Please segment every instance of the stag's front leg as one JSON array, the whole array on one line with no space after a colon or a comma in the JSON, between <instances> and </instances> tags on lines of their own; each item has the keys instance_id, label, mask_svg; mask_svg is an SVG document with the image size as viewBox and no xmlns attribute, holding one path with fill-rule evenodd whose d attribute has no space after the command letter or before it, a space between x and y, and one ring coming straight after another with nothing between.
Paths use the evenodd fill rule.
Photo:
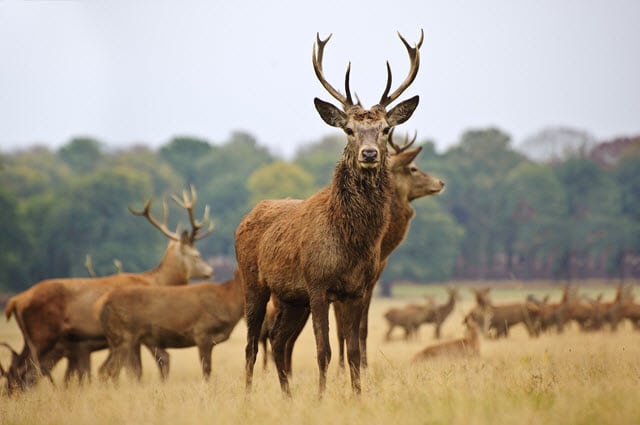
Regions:
<instances>
[{"instance_id":1,"label":"stag's front leg","mask_svg":"<svg viewBox=\"0 0 640 425\"><path fill-rule=\"evenodd\" d=\"M357 394L361 394L360 370L361 362L360 339L360 330L361 318L363 313L365 300L361 299L351 300L345 303L344 326L346 330L347 348L347 356L349 364L352 387L353 391Z\"/></svg>"},{"instance_id":2,"label":"stag's front leg","mask_svg":"<svg viewBox=\"0 0 640 425\"><path fill-rule=\"evenodd\" d=\"M329 341L329 327L328 322L329 304L325 296L318 296L310 298L310 304L312 319L317 351L317 359L319 370L319 395L322 396L326 387L326 378L327 370L331 357L331 351Z\"/></svg>"},{"instance_id":3,"label":"stag's front leg","mask_svg":"<svg viewBox=\"0 0 640 425\"><path fill-rule=\"evenodd\" d=\"M359 343L361 359L361 364L362 368L368 368L367 348L368 326L368 314L372 296L373 292L373 287L365 295L364 303L359 326Z\"/></svg>"}]
</instances>

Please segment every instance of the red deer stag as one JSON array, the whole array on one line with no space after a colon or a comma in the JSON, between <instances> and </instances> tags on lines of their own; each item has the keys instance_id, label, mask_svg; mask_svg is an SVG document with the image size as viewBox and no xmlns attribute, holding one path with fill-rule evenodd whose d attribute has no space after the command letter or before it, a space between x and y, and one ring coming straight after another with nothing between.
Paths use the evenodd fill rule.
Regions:
<instances>
[{"instance_id":1,"label":"red deer stag","mask_svg":"<svg viewBox=\"0 0 640 425\"><path fill-rule=\"evenodd\" d=\"M393 189L391 201L391 220L382 240L379 269L378 274L368 286L372 289L366 294L365 309L361 317L359 336L361 359L361 366L366 368L368 364L366 342L368 335L368 312L374 287L382 272L386 267L390 255L404 240L408 232L415 211L411 204L413 200L426 196L439 194L444 188L444 183L438 178L429 175L418 168L414 160L423 148L419 147L408 150L415 141L415 137L410 141L406 140L402 147L394 143L392 135L390 133L389 142L393 149L390 156L390 164L391 178ZM344 306L342 302L336 301L334 305L339 352L339 365L344 368L344 346L346 338L343 322ZM417 47L421 46L422 39Z\"/></svg>"},{"instance_id":2,"label":"red deer stag","mask_svg":"<svg viewBox=\"0 0 640 425\"><path fill-rule=\"evenodd\" d=\"M14 370L13 376L22 376L17 382L7 382L10 388L22 388L35 382L35 376L42 374L50 378L49 372L61 358L66 357L70 360L65 379L75 370L81 378L90 374L90 352L108 347L100 322L93 316L93 305L98 298L108 291L118 287L133 285L153 285L157 286L184 285L192 278L209 278L213 272L212 267L204 261L194 244L213 230L213 225L202 231L208 220L208 205L205 209L204 219L198 222L194 216L194 207L197 196L192 186L190 198L185 190L182 200L174 196L174 200L188 212L192 228L191 232L184 231L180 234L169 230L167 226L167 206L164 202L163 222L159 222L150 213L151 200L147 201L142 211L130 210L133 214L143 216L170 239L162 261L153 269L139 274L123 273L97 278L79 278L51 279L39 282L27 290L11 298L5 309L7 320L14 314L25 341L23 354L13 357L21 361L11 365ZM161 375L165 376L168 371L168 354L160 349L154 352L160 367Z\"/></svg>"},{"instance_id":3,"label":"red deer stag","mask_svg":"<svg viewBox=\"0 0 640 425\"><path fill-rule=\"evenodd\" d=\"M387 162L387 143L391 128L408 120L418 104L418 96L402 102L387 112L386 108L407 89L416 76L419 65L419 48L413 48L401 37L409 53L411 63L409 75L391 95L391 71L387 63L388 81L380 102L368 110L353 102L349 88L349 67L345 77L345 96L331 86L324 77L322 66L323 49L329 38L321 41L318 35L312 58L314 70L323 87L341 104L343 110L317 98L313 101L322 119L329 125L343 129L347 137L346 146L329 185L305 200L263 200L244 217L236 231L236 255L245 289L245 308L247 324L246 369L246 388L250 391L261 329L267 303L272 293L276 297L279 307L273 328L273 352L283 393L290 395L288 376L290 362L285 364L286 353L290 353L295 340L311 313L316 342L319 377L319 393L323 395L326 385L326 374L331 355L328 332L328 311L331 301L345 302L344 326L346 330L352 389L357 393L361 392L360 374L359 326L370 284L378 274L381 241L389 223L392 189Z\"/></svg>"},{"instance_id":4,"label":"red deer stag","mask_svg":"<svg viewBox=\"0 0 640 425\"><path fill-rule=\"evenodd\" d=\"M100 321L109 344L109 356L100 369L100 375L116 380L123 365L139 380L142 374L140 354L140 345L144 344L152 350L175 348L198 347L204 378L208 379L211 372L211 353L213 346L226 341L244 313L244 297L241 283L236 271L233 278L220 285L208 282L172 287L133 286L117 288L103 295L95 304L95 312Z\"/></svg>"}]
</instances>

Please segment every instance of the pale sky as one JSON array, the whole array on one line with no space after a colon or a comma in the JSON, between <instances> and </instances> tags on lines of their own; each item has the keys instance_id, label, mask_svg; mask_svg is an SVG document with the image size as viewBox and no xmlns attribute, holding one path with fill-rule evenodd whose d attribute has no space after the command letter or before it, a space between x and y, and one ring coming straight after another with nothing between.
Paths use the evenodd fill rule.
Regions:
<instances>
[{"instance_id":1,"label":"pale sky","mask_svg":"<svg viewBox=\"0 0 640 425\"><path fill-rule=\"evenodd\" d=\"M322 121L313 107L314 96L333 102L312 73L311 52L317 31L323 38L333 32L324 57L325 75L334 86L341 88L347 63L352 61L351 86L367 108L378 101L386 81L385 60L390 60L395 86L404 79L409 64L406 52L395 32L399 31L413 44L423 28L425 35L418 78L400 99L420 94L420 106L401 131L418 132L419 139L433 138L441 151L456 143L466 129L496 126L511 135L515 144L548 126L565 126L583 130L602 140L640 134L640 1L594 0L362 1L237 0L215 1L0 0L0 152L42 143L57 149L75 136L93 136L110 147L121 147L140 142L156 148L178 135L196 136L217 143L227 140L233 131L247 131L278 155L290 156L297 147L336 131Z\"/></svg>"}]
</instances>

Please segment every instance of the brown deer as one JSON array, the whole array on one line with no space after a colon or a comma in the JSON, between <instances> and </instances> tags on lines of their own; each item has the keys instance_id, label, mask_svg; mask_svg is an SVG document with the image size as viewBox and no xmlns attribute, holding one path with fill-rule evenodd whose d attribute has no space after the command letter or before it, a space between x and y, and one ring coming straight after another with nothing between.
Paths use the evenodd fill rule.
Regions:
<instances>
[{"instance_id":1,"label":"brown deer","mask_svg":"<svg viewBox=\"0 0 640 425\"><path fill-rule=\"evenodd\" d=\"M184 285L192 278L206 278L212 276L213 268L204 261L194 244L213 230L213 224L207 229L203 229L208 221L208 205L205 209L204 219L198 222L194 216L194 208L197 196L195 188L191 187L191 199L185 190L182 200L174 196L174 200L189 213L192 231L172 232L167 228L167 204L163 203L164 209L163 222L159 222L150 213L151 200L147 201L142 211L130 210L133 214L143 216L170 240L162 260L154 269L141 273L120 273L109 276L93 278L73 278L44 280L10 299L5 310L7 320L14 315L25 340L23 353L14 357L18 362L11 366L14 370L13 376L21 376L21 382L7 382L10 388L23 388L35 382L35 376L42 374L51 378L49 372L61 358L68 357L69 363L65 379L70 379L70 375L76 371L81 378L90 374L90 352L108 347L100 322L93 317L93 305L100 296L114 288L133 285L153 285L157 286ZM166 374L167 353L158 349L155 353L162 375Z\"/></svg>"},{"instance_id":2,"label":"brown deer","mask_svg":"<svg viewBox=\"0 0 640 425\"><path fill-rule=\"evenodd\" d=\"M389 327L385 335L385 340L388 341L391 339L391 334L396 327L401 327L404 331L404 339L406 340L417 336L417 331L420 325L432 315L436 307L432 297L426 297L426 304L409 304L399 308L391 308L385 312L384 316Z\"/></svg>"},{"instance_id":3,"label":"brown deer","mask_svg":"<svg viewBox=\"0 0 640 425\"><path fill-rule=\"evenodd\" d=\"M439 339L441 335L441 328L444 322L452 312L455 307L456 302L459 298L458 288L446 288L449 296L447 302L443 304L437 305L422 323L431 323L435 325L434 332L434 338Z\"/></svg>"},{"instance_id":4,"label":"brown deer","mask_svg":"<svg viewBox=\"0 0 640 425\"><path fill-rule=\"evenodd\" d=\"M144 344L152 351L171 348L181 348L197 346L204 378L208 379L211 372L211 353L213 346L226 341L244 313L244 296L241 282L235 271L233 278L221 284L207 282L173 287L145 286L120 287L105 294L95 303L94 310L101 323L109 345L109 356L100 369L100 375L116 380L123 365L139 380L142 375L140 352L140 345Z\"/></svg>"},{"instance_id":5,"label":"brown deer","mask_svg":"<svg viewBox=\"0 0 640 425\"><path fill-rule=\"evenodd\" d=\"M410 202L421 197L438 194L444 189L444 183L439 178L433 177L419 169L415 163L415 158L420 152L422 148L418 147L408 150L416 140L415 134L412 140L406 139L402 147L394 142L392 132L390 132L389 143L393 149L390 152L389 168L391 173L391 179L394 190L391 207L391 221L382 242L381 255L381 271L386 267L387 259L394 249L403 241L407 234L410 222L415 212ZM345 332L340 319L342 303L336 301L334 305L339 353L339 365L342 369L345 364ZM367 367L366 342L368 331L368 310L372 294L368 294L368 303L361 319L360 333L361 367ZM273 324L276 313L270 302L267 309L260 340L266 354L269 329ZM265 355L263 364L266 369L267 359Z\"/></svg>"},{"instance_id":6,"label":"brown deer","mask_svg":"<svg viewBox=\"0 0 640 425\"><path fill-rule=\"evenodd\" d=\"M476 296L477 305L469 312L465 318L466 323L473 321L484 330L486 336L493 332L496 338L504 337L508 337L509 331L512 326L520 323L524 324L530 336L538 336L538 330L537 325L540 308L535 302L513 303L496 305L491 302L488 296L489 289L485 288L480 290L473 290Z\"/></svg>"},{"instance_id":7,"label":"brown deer","mask_svg":"<svg viewBox=\"0 0 640 425\"><path fill-rule=\"evenodd\" d=\"M411 204L413 200L426 196L439 194L444 188L445 184L441 180L426 173L419 169L415 163L415 159L421 151L421 147L408 150L416 139L415 135L411 142L407 138L403 146L395 144L390 133L389 142L393 149L390 156L390 164L391 178L393 189L391 201L391 220L382 240L379 273L370 284L371 291L366 294L366 304L361 319L359 337L361 360L361 366L366 368L368 363L366 343L368 335L368 313L374 286L385 268L392 252L400 245L407 235L415 211ZM339 352L339 365L344 368L346 332L343 323L342 315L346 313L342 302L336 301L334 305Z\"/></svg>"},{"instance_id":8,"label":"brown deer","mask_svg":"<svg viewBox=\"0 0 640 425\"><path fill-rule=\"evenodd\" d=\"M387 163L387 142L391 128L408 120L419 103L417 96L402 102L387 112L387 107L407 89L416 76L419 65L419 47L413 48L401 37L409 53L411 63L409 75L391 95L391 72L388 64L388 82L379 103L368 110L353 102L349 88L349 67L345 75L345 96L330 85L324 77L322 67L323 49L329 38L321 41L318 35L312 58L314 70L322 85L341 105L343 110L317 98L313 101L322 119L329 125L343 129L347 137L347 142L330 184L305 200L278 200L262 201L243 218L235 233L237 261L245 287L245 306L247 325L246 368L245 387L250 391L262 324L268 300L272 294L278 299L279 307L273 328L272 345L282 391L290 396L288 376L289 364L285 365L286 353L291 352L295 340L311 313L316 342L319 377L319 393L323 395L326 385L326 373L331 354L328 333L328 311L331 301L345 302L344 326L346 330L352 389L357 393L361 392L360 375L359 326L370 284L378 274L381 241L389 222L392 190Z\"/></svg>"},{"instance_id":9,"label":"brown deer","mask_svg":"<svg viewBox=\"0 0 640 425\"><path fill-rule=\"evenodd\" d=\"M480 353L478 325L471 321L467 321L467 334L462 338L436 344L428 346L414 356L412 360L413 364L438 357L477 357Z\"/></svg>"}]
</instances>

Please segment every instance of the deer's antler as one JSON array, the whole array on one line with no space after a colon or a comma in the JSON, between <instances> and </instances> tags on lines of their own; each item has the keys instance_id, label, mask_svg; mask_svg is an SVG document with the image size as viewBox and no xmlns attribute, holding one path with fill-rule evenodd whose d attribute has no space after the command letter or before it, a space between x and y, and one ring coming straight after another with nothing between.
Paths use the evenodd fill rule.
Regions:
<instances>
[{"instance_id":1,"label":"deer's antler","mask_svg":"<svg viewBox=\"0 0 640 425\"><path fill-rule=\"evenodd\" d=\"M323 86L334 98L340 102L344 109L347 109L349 106L353 106L353 103L350 91L349 83L350 69L350 62L348 65L345 76L345 90L346 96L341 93L330 84L324 77L322 63L325 44L331 39L331 34L324 40L320 39L319 33L317 33L317 40L314 44L312 59L314 71L317 77Z\"/></svg>"},{"instance_id":2,"label":"deer's antler","mask_svg":"<svg viewBox=\"0 0 640 425\"><path fill-rule=\"evenodd\" d=\"M410 61L410 68L407 76L401 85L390 95L389 94L392 82L392 74L389 62L387 60L387 84L379 102L381 106L386 107L398 98L414 80L417 74L419 68L420 58L419 50L423 42L424 36L424 31L421 29L421 35L419 40L415 47L411 47L402 35L398 31L398 35L405 46L409 55Z\"/></svg>"},{"instance_id":3,"label":"deer's antler","mask_svg":"<svg viewBox=\"0 0 640 425\"><path fill-rule=\"evenodd\" d=\"M211 233L214 228L214 224L210 223L209 228L201 234L200 232L209 220L210 209L206 204L203 219L199 221L195 219L194 211L194 207L197 200L197 193L194 186L190 185L190 194L185 190L183 190L182 199L178 198L176 195L172 195L172 199L181 207L187 210L192 228L189 238L191 243L203 238ZM167 225L168 211L166 200L163 198L163 218L161 222L154 218L150 212L151 198L145 202L143 210L137 211L129 207L130 212L137 215L146 217L148 221L162 232L166 236L173 240L180 241L181 239L179 231L174 232L170 231Z\"/></svg>"},{"instance_id":4,"label":"deer's antler","mask_svg":"<svg viewBox=\"0 0 640 425\"><path fill-rule=\"evenodd\" d=\"M190 235L191 242L201 239L210 234L214 228L214 224L210 222L208 229L203 233L199 233L202 228L209 222L209 216L210 212L209 205L205 205L205 211L202 220L199 221L195 219L194 211L194 207L197 200L197 193L194 185L190 185L191 194L189 195L185 189L182 194L182 200L173 194L172 197L177 204L188 211L190 221L192 228Z\"/></svg>"},{"instance_id":5,"label":"deer's antler","mask_svg":"<svg viewBox=\"0 0 640 425\"><path fill-rule=\"evenodd\" d=\"M388 141L389 145L393 148L396 154L403 152L413 145L417 138L417 130L414 134L413 138L410 141L408 134L405 136L405 140L403 146L398 146L393 140L393 133L396 128L392 128L390 132Z\"/></svg>"}]
</instances>

